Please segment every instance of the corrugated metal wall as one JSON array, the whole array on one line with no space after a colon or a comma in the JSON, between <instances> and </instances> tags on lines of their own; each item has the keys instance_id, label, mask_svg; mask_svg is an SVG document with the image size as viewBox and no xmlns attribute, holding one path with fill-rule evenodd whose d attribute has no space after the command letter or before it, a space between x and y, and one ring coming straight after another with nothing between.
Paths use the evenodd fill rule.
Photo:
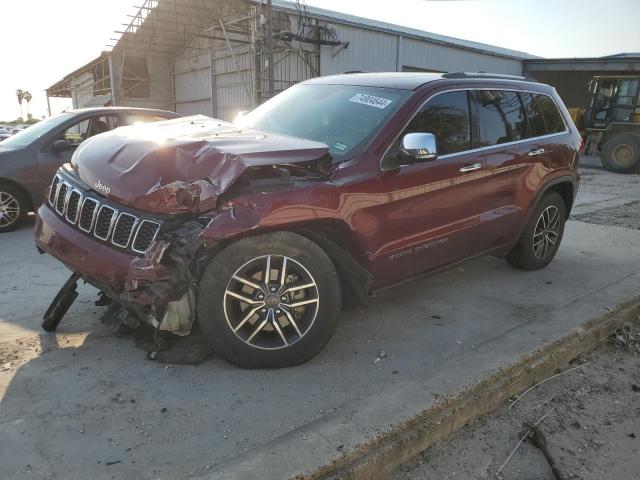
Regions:
<instances>
[{"instance_id":1,"label":"corrugated metal wall","mask_svg":"<svg viewBox=\"0 0 640 480\"><path fill-rule=\"evenodd\" d=\"M213 116L213 111L211 99L212 90L211 83L210 54L201 54L191 57L186 57L177 59L174 64L174 81L175 111L182 115L189 115L198 113Z\"/></svg>"},{"instance_id":2,"label":"corrugated metal wall","mask_svg":"<svg viewBox=\"0 0 640 480\"><path fill-rule=\"evenodd\" d=\"M251 109L254 96L253 68L249 46L234 44L232 54L225 42L211 42L201 38L191 42L174 62L174 88L176 112L183 115L199 113L229 121L233 120L240 111Z\"/></svg>"},{"instance_id":3,"label":"corrugated metal wall","mask_svg":"<svg viewBox=\"0 0 640 480\"><path fill-rule=\"evenodd\" d=\"M434 43L419 39L352 26L334 24L339 40L351 42L347 48L325 46L321 47L321 75L328 75L353 70L360 70L369 72L384 71L400 71L407 69L447 72L452 71L485 71L495 73L522 75L522 61Z\"/></svg>"},{"instance_id":4,"label":"corrugated metal wall","mask_svg":"<svg viewBox=\"0 0 640 480\"><path fill-rule=\"evenodd\" d=\"M86 106L90 100L94 97L93 90L94 83L93 74L86 72L73 77L72 82L73 82L72 93L72 102L73 108L80 108Z\"/></svg>"},{"instance_id":5,"label":"corrugated metal wall","mask_svg":"<svg viewBox=\"0 0 640 480\"><path fill-rule=\"evenodd\" d=\"M457 71L484 71L494 73L522 75L522 61L510 59L448 46L430 43L423 40L401 37L399 42L400 58L400 70L405 67L444 72Z\"/></svg>"},{"instance_id":6,"label":"corrugated metal wall","mask_svg":"<svg viewBox=\"0 0 640 480\"><path fill-rule=\"evenodd\" d=\"M340 41L349 43L348 48L321 46L319 53L312 44L293 42L290 49L277 51L274 56L274 86L277 93L295 83L312 77L317 74L326 75L352 70L377 71L425 70L430 71L483 71L519 75L522 71L522 61L439 44L420 39L345 24L331 23ZM241 111L251 109L256 99L255 89L268 90L265 77L266 66L262 67L260 83L256 85L254 52L249 45L233 43L234 58L225 42L194 39L174 61L173 68L174 105L177 112L183 114L201 113L230 121ZM290 22L292 31L296 31L295 16L279 12L279 21Z\"/></svg>"},{"instance_id":7,"label":"corrugated metal wall","mask_svg":"<svg viewBox=\"0 0 640 480\"><path fill-rule=\"evenodd\" d=\"M397 35L374 31L356 27L341 25L335 25L339 41L350 42L348 48L325 46L321 46L320 69L321 75L331 75L353 70L372 71L396 71Z\"/></svg>"},{"instance_id":8,"label":"corrugated metal wall","mask_svg":"<svg viewBox=\"0 0 640 480\"><path fill-rule=\"evenodd\" d=\"M253 71L250 53L248 46L234 47L235 61L228 48L214 52L214 78L216 95L215 100L215 117L228 121L232 121L240 111L246 111L252 109L253 87Z\"/></svg>"}]
</instances>

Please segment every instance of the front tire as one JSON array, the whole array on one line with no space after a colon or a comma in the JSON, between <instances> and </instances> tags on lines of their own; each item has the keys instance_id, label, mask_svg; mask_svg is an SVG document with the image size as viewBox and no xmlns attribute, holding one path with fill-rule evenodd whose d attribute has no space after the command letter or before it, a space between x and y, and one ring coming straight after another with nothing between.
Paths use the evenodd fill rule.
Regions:
<instances>
[{"instance_id":1,"label":"front tire","mask_svg":"<svg viewBox=\"0 0 640 480\"><path fill-rule=\"evenodd\" d=\"M198 289L198 320L205 335L220 355L232 363L245 368L277 368L297 365L307 361L317 354L329 340L335 330L341 306L340 280L333 262L319 246L305 237L291 232L274 232L237 241L216 254L203 272Z\"/></svg>"},{"instance_id":2,"label":"front tire","mask_svg":"<svg viewBox=\"0 0 640 480\"><path fill-rule=\"evenodd\" d=\"M561 243L567 214L566 206L562 197L556 192L552 191L547 193L536 208L517 243L506 256L506 261L514 267L528 271L541 269L547 266L554 257Z\"/></svg>"},{"instance_id":3,"label":"front tire","mask_svg":"<svg viewBox=\"0 0 640 480\"><path fill-rule=\"evenodd\" d=\"M19 189L12 185L4 183L0 183L0 234L14 230L19 227L26 217L29 211L27 200L24 195Z\"/></svg>"}]
</instances>

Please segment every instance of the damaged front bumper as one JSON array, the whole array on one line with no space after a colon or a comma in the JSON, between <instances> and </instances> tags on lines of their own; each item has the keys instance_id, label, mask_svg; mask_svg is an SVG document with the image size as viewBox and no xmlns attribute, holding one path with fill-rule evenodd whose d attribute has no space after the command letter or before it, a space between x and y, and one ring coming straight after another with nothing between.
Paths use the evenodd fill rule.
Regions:
<instances>
[{"instance_id":1,"label":"damaged front bumper","mask_svg":"<svg viewBox=\"0 0 640 480\"><path fill-rule=\"evenodd\" d=\"M35 231L35 241L40 250L49 253L63 263L78 277L100 290L115 303L121 306L138 319L155 327L183 335L189 333L195 316L195 285L194 276L198 267L198 257L202 254L203 244L199 237L204 227L199 221L185 221L177 228L168 233L162 232L142 256L100 242L74 228L44 203L38 210Z\"/></svg>"}]
</instances>

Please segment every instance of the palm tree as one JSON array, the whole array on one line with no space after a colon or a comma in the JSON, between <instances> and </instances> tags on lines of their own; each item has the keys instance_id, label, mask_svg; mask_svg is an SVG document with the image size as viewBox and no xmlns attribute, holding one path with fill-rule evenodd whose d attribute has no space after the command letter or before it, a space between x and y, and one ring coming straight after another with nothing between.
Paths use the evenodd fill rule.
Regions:
<instances>
[{"instance_id":1,"label":"palm tree","mask_svg":"<svg viewBox=\"0 0 640 480\"><path fill-rule=\"evenodd\" d=\"M27 108L26 113L27 111L27 118L29 115L29 106L30 102L32 99L32 94L28 91L24 91L23 94L24 99L27 103Z\"/></svg>"},{"instance_id":2,"label":"palm tree","mask_svg":"<svg viewBox=\"0 0 640 480\"><path fill-rule=\"evenodd\" d=\"M22 117L22 104L24 97L25 92L21 89L17 89L16 91L16 95L20 106L20 117Z\"/></svg>"}]
</instances>

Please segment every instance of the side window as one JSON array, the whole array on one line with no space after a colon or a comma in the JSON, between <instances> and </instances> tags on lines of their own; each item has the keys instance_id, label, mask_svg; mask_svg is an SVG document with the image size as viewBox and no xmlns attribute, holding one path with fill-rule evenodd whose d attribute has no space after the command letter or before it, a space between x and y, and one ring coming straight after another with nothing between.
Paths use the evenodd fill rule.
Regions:
<instances>
[{"instance_id":1,"label":"side window","mask_svg":"<svg viewBox=\"0 0 640 480\"><path fill-rule=\"evenodd\" d=\"M492 90L480 90L471 92L477 110L479 137L477 147L490 146L523 139L527 137L527 123L523 108L517 93L513 92Z\"/></svg>"},{"instance_id":2,"label":"side window","mask_svg":"<svg viewBox=\"0 0 640 480\"><path fill-rule=\"evenodd\" d=\"M113 115L102 115L100 116L92 117L90 126L88 136L89 137L103 133L111 130L119 126L119 121L117 116Z\"/></svg>"},{"instance_id":3,"label":"side window","mask_svg":"<svg viewBox=\"0 0 640 480\"><path fill-rule=\"evenodd\" d=\"M624 79L619 81L615 96L614 103L613 114L611 120L616 121L625 122L632 121L632 117L635 107L636 98L638 95L639 80Z\"/></svg>"},{"instance_id":4,"label":"side window","mask_svg":"<svg viewBox=\"0 0 640 480\"><path fill-rule=\"evenodd\" d=\"M410 123L403 134L418 132L431 133L436 136L439 155L443 155L460 152L471 148L471 133L469 107L466 91L458 91L441 94L428 101Z\"/></svg>"},{"instance_id":5,"label":"side window","mask_svg":"<svg viewBox=\"0 0 640 480\"><path fill-rule=\"evenodd\" d=\"M547 128L547 133L550 134L564 132L566 127L561 115L554 101L547 95L536 94L535 97L537 104L544 117Z\"/></svg>"},{"instance_id":6,"label":"side window","mask_svg":"<svg viewBox=\"0 0 640 480\"><path fill-rule=\"evenodd\" d=\"M529 120L529 124L530 128L529 137L546 135L547 131L543 115L535 101L534 95L530 93L523 93L522 98L526 114Z\"/></svg>"},{"instance_id":7,"label":"side window","mask_svg":"<svg viewBox=\"0 0 640 480\"><path fill-rule=\"evenodd\" d=\"M632 106L635 104L635 100L638 95L638 91L640 80L625 79L619 81L618 87L616 93L615 100L615 104L619 106Z\"/></svg>"},{"instance_id":8,"label":"side window","mask_svg":"<svg viewBox=\"0 0 640 480\"><path fill-rule=\"evenodd\" d=\"M80 144L80 143L87 138L88 131L90 119L85 119L71 126L61 134L58 140L62 139L67 141L70 145L76 146Z\"/></svg>"},{"instance_id":9,"label":"side window","mask_svg":"<svg viewBox=\"0 0 640 480\"><path fill-rule=\"evenodd\" d=\"M612 101L614 94L616 82L610 79L599 79L597 86L597 92L592 101L593 105L593 118L596 120L606 120L609 115L609 111L612 105Z\"/></svg>"}]
</instances>

